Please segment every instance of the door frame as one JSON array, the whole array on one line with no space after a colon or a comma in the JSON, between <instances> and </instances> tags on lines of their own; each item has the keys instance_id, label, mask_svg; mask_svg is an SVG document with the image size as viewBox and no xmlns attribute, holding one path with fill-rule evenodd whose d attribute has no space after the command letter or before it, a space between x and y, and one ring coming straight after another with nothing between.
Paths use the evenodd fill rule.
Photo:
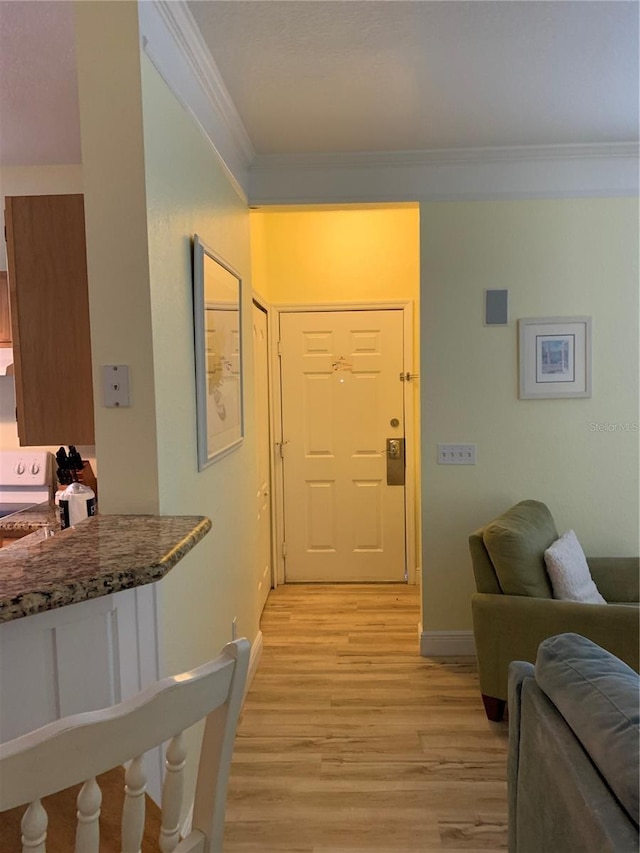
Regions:
<instances>
[{"instance_id":1,"label":"door frame","mask_svg":"<svg viewBox=\"0 0 640 853\"><path fill-rule=\"evenodd\" d=\"M275 384L274 359L278 361L278 353L277 344L279 323L274 323L274 315L273 308L268 301L255 291L252 291L252 303L265 312L267 321L267 342L268 360L267 371L269 385L267 395L268 404L269 458L270 469L269 473L270 503L270 532L271 572L271 588L276 588L278 584L277 551L277 519L275 487L277 480L276 458L277 444L276 438L281 435L281 426L276 421L276 411L280 410L275 406L276 393L280 394Z\"/></svg>"},{"instance_id":2,"label":"door frame","mask_svg":"<svg viewBox=\"0 0 640 853\"><path fill-rule=\"evenodd\" d=\"M285 563L282 545L284 541L284 479L283 458L280 454L283 438L281 363L279 352L280 338L280 317L283 313L400 310L403 314L403 373L411 375L410 385L419 379L414 367L414 304L412 299L387 301L324 303L303 304L297 303L274 303L271 307L273 315L273 325L269 326L270 342L273 346L272 376L273 447L274 457L272 492L274 516L273 539L275 556L273 585L285 583ZM416 535L416 501L419 494L419 473L416 469L416 439L414 393L404 393L405 456L405 551L407 584L419 583L418 546Z\"/></svg>"}]
</instances>

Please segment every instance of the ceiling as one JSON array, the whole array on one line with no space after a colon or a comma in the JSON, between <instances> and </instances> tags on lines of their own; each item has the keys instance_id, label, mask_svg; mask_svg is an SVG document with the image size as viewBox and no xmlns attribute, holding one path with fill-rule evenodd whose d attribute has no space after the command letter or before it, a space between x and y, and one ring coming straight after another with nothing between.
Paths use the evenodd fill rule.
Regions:
<instances>
[{"instance_id":1,"label":"ceiling","mask_svg":"<svg viewBox=\"0 0 640 853\"><path fill-rule=\"evenodd\" d=\"M78 100L72 2L34 2L19 0L1 0L0 5L0 166L76 164L81 161Z\"/></svg>"},{"instance_id":2,"label":"ceiling","mask_svg":"<svg viewBox=\"0 0 640 853\"><path fill-rule=\"evenodd\" d=\"M407 151L524 145L629 142L638 139L638 3L633 0L506 0L435 0L198 0L187 3L219 70L257 154L311 154L320 152ZM0 164L9 165L80 163L80 151L72 3L0 0Z\"/></svg>"}]
</instances>

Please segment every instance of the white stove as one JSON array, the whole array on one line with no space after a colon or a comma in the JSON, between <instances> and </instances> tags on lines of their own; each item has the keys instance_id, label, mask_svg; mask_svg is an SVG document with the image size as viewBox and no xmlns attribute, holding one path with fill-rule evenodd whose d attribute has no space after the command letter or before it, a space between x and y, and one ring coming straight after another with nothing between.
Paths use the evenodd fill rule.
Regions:
<instances>
[{"instance_id":1,"label":"white stove","mask_svg":"<svg viewBox=\"0 0 640 853\"><path fill-rule=\"evenodd\" d=\"M47 451L40 451L27 448L20 450L0 450L0 517L4 517L34 505L49 501L52 496L53 474L53 455Z\"/></svg>"}]
</instances>

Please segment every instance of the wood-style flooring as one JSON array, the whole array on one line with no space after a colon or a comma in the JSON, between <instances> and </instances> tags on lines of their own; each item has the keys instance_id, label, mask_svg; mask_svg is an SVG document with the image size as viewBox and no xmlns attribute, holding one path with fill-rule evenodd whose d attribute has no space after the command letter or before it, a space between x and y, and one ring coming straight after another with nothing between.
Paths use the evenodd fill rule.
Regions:
<instances>
[{"instance_id":1,"label":"wood-style flooring","mask_svg":"<svg viewBox=\"0 0 640 853\"><path fill-rule=\"evenodd\" d=\"M225 853L402 853L497 851L506 849L506 767L507 725L487 722L482 706L474 658L421 659L418 652L419 588L395 585L287 585L271 592L262 619L264 654L247 698L236 741L228 795Z\"/></svg>"}]
</instances>

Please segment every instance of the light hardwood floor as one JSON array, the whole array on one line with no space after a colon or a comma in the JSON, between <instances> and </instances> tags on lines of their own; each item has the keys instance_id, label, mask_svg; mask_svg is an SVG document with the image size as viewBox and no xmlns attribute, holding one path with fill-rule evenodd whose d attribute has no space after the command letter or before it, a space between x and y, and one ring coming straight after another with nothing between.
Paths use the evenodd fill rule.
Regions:
<instances>
[{"instance_id":1,"label":"light hardwood floor","mask_svg":"<svg viewBox=\"0 0 640 853\"><path fill-rule=\"evenodd\" d=\"M418 655L419 588L395 585L288 585L271 592L263 616L264 654L247 699L238 732L228 795L225 853L406 853L496 851L506 849L506 765L507 725L488 723L482 709L474 658L424 659Z\"/></svg>"}]
</instances>

